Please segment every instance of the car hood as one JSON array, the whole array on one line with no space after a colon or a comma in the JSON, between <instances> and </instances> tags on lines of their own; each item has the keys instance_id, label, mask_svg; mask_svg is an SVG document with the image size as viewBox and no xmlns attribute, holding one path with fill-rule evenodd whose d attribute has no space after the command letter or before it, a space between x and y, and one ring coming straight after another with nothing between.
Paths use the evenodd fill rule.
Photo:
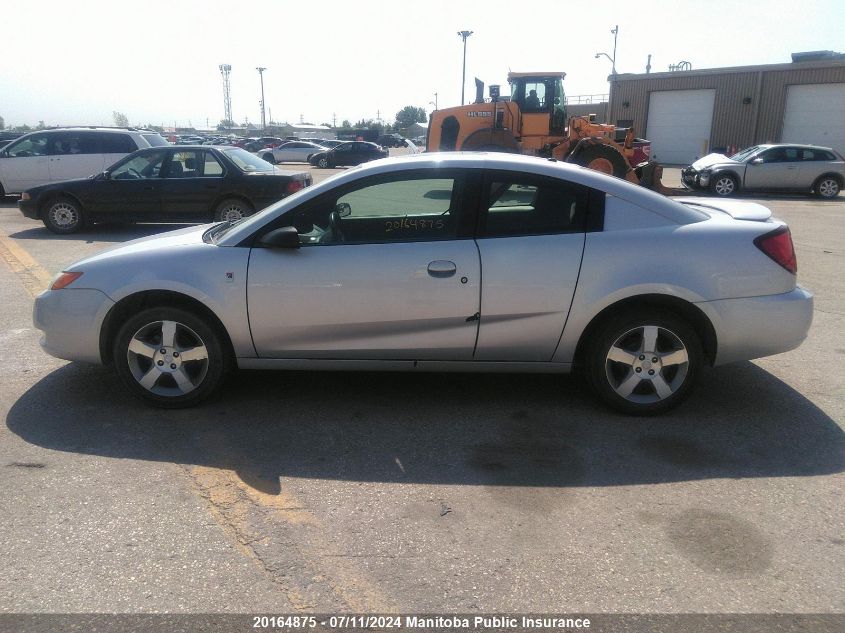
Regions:
<instances>
[{"instance_id":1,"label":"car hood","mask_svg":"<svg viewBox=\"0 0 845 633\"><path fill-rule=\"evenodd\" d=\"M204 244L203 235L214 223L209 224L187 227L130 241L99 252L94 255L76 262L66 270L70 272L84 269L86 265L102 263L117 257L122 257L135 254L150 254L156 251L171 251L174 247Z\"/></svg>"},{"instance_id":2,"label":"car hood","mask_svg":"<svg viewBox=\"0 0 845 633\"><path fill-rule=\"evenodd\" d=\"M700 170L713 167L713 166L721 164L736 165L742 165L742 163L733 160L723 154L713 153L701 158L693 163L692 164L693 169Z\"/></svg>"}]
</instances>

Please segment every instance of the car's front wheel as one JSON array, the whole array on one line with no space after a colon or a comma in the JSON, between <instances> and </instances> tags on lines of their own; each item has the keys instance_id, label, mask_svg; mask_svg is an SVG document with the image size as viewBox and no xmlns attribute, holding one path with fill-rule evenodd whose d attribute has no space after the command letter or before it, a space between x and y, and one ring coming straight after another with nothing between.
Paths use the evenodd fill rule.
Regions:
<instances>
[{"instance_id":1,"label":"car's front wheel","mask_svg":"<svg viewBox=\"0 0 845 633\"><path fill-rule=\"evenodd\" d=\"M606 321L598 330L588 346L586 360L587 377L596 394L613 409L632 415L655 415L672 409L687 397L696 379L703 355L699 338L693 328L683 319L668 311L644 310L614 316Z\"/></svg>"},{"instance_id":2,"label":"car's front wheel","mask_svg":"<svg viewBox=\"0 0 845 633\"><path fill-rule=\"evenodd\" d=\"M183 309L158 307L145 310L126 321L118 332L113 349L113 360L118 376L134 395L155 406L166 408L179 408L192 406L211 396L224 380L229 362L221 336L203 320L192 313Z\"/></svg>"},{"instance_id":3,"label":"car's front wheel","mask_svg":"<svg viewBox=\"0 0 845 633\"><path fill-rule=\"evenodd\" d=\"M831 176L826 176L819 179L814 185L813 189L817 196L824 199L833 199L838 195L841 189L841 184L837 179Z\"/></svg>"},{"instance_id":4,"label":"car's front wheel","mask_svg":"<svg viewBox=\"0 0 845 633\"><path fill-rule=\"evenodd\" d=\"M712 179L711 186L712 192L719 196L725 197L735 194L738 188L738 184L735 177L729 174L719 174Z\"/></svg>"},{"instance_id":5,"label":"car's front wheel","mask_svg":"<svg viewBox=\"0 0 845 633\"><path fill-rule=\"evenodd\" d=\"M69 234L77 232L83 228L85 224L85 217L81 205L77 202L69 198L62 197L51 200L46 205L43 214L43 222L48 229L53 232L59 234Z\"/></svg>"},{"instance_id":6,"label":"car's front wheel","mask_svg":"<svg viewBox=\"0 0 845 633\"><path fill-rule=\"evenodd\" d=\"M251 214L253 210L249 204L240 199L231 198L222 201L216 208L214 214L215 221L236 221Z\"/></svg>"},{"instance_id":7,"label":"car's front wheel","mask_svg":"<svg viewBox=\"0 0 845 633\"><path fill-rule=\"evenodd\" d=\"M317 166L321 168L327 168L330 166L329 161L327 157L323 156L324 157L320 157L317 161Z\"/></svg>"}]
</instances>

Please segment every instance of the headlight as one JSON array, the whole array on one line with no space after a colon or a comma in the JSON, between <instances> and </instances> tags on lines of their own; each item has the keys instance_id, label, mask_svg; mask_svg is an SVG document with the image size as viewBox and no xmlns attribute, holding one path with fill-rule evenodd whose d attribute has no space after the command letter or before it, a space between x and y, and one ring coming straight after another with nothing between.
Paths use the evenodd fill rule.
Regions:
<instances>
[{"instance_id":1,"label":"headlight","mask_svg":"<svg viewBox=\"0 0 845 633\"><path fill-rule=\"evenodd\" d=\"M24 201L31 200L31 197L29 193L27 192L23 192L21 195L21 200Z\"/></svg>"},{"instance_id":2,"label":"headlight","mask_svg":"<svg viewBox=\"0 0 845 633\"><path fill-rule=\"evenodd\" d=\"M699 175L709 177L711 174L711 170L709 169L704 169L699 172Z\"/></svg>"}]
</instances>

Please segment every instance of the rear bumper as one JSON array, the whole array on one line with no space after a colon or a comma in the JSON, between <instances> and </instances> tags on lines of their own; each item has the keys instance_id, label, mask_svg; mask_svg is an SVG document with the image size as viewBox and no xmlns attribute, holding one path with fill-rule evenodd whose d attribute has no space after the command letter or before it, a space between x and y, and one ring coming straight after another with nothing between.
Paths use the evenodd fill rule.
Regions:
<instances>
[{"instance_id":1,"label":"rear bumper","mask_svg":"<svg viewBox=\"0 0 845 633\"><path fill-rule=\"evenodd\" d=\"M807 336L813 317L813 294L804 288L798 285L793 291L782 294L757 297L721 300L696 304L708 315L716 331L717 341L717 350L715 366L742 360L748 360L781 353L797 348Z\"/></svg>"}]
</instances>

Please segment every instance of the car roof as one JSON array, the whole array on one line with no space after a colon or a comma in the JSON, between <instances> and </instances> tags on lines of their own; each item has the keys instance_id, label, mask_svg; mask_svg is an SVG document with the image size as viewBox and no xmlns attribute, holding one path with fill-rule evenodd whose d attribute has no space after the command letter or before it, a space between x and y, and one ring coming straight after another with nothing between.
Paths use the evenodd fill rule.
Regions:
<instances>
[{"instance_id":1,"label":"car roof","mask_svg":"<svg viewBox=\"0 0 845 633\"><path fill-rule=\"evenodd\" d=\"M768 143L766 144L758 144L757 147L766 148L786 147L790 147L810 149L816 149L829 151L833 151L833 149L829 147L820 146L808 144L796 143Z\"/></svg>"}]
</instances>

